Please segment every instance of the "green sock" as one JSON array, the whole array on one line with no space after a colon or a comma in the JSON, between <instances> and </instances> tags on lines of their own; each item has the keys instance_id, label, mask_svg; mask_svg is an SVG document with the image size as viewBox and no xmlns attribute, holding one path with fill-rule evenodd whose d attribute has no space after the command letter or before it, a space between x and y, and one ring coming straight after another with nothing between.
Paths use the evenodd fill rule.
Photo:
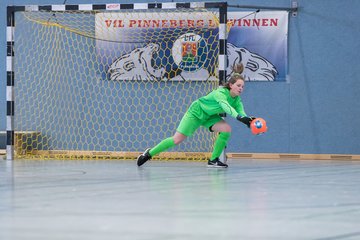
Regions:
<instances>
[{"instance_id":1,"label":"green sock","mask_svg":"<svg viewBox=\"0 0 360 240\"><path fill-rule=\"evenodd\" d=\"M175 146L176 145L172 137L170 137L163 140L149 151L150 155L153 156L154 156L170 148Z\"/></svg>"},{"instance_id":2,"label":"green sock","mask_svg":"<svg viewBox=\"0 0 360 240\"><path fill-rule=\"evenodd\" d=\"M215 142L214 147L210 160L214 160L214 159L219 157L226 146L227 143L230 138L231 134L230 132L220 132Z\"/></svg>"}]
</instances>

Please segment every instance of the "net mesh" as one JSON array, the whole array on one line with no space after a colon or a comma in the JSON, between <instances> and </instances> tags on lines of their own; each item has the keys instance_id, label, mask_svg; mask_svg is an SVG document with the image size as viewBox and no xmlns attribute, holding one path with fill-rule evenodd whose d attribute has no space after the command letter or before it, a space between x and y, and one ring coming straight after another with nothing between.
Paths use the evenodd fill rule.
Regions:
<instances>
[{"instance_id":1,"label":"net mesh","mask_svg":"<svg viewBox=\"0 0 360 240\"><path fill-rule=\"evenodd\" d=\"M204 9L188 10L168 10L96 11L71 11L62 12L40 11L16 13L15 49L15 157L55 158L132 158L145 149L153 146L163 139L173 135L180 120L191 102L197 98L206 94L218 86L218 19L215 13ZM193 136L159 158L202 158L212 150L212 145L215 136L206 129L200 128Z\"/></svg>"}]
</instances>

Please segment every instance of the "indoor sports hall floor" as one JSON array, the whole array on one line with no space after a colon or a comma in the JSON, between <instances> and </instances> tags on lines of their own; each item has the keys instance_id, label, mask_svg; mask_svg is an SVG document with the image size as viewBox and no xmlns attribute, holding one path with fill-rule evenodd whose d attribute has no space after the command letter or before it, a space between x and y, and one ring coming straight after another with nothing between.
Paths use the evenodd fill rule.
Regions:
<instances>
[{"instance_id":1,"label":"indoor sports hall floor","mask_svg":"<svg viewBox=\"0 0 360 240\"><path fill-rule=\"evenodd\" d=\"M0 240L54 240L105 240L109 239L126 240L224 240L289 240L293 239L320 240L360 240L360 162L351 161L249 160L229 160L229 169L206 169L206 162L151 161L139 169L134 161L120 161L108 160L92 161L18 160L12 161L0 160Z\"/></svg>"}]
</instances>

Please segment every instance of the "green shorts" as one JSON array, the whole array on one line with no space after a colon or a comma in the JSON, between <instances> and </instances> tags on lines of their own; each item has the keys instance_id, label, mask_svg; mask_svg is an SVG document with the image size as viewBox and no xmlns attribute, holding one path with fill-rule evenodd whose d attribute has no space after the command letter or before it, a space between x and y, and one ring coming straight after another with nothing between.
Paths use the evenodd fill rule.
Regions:
<instances>
[{"instance_id":1,"label":"green shorts","mask_svg":"<svg viewBox=\"0 0 360 240\"><path fill-rule=\"evenodd\" d=\"M183 117L177 129L177 132L181 133L188 137L190 136L201 126L208 128L209 128L218 122L222 121L224 119L218 115L207 115L200 107L199 103L196 100L195 102L191 104L191 105Z\"/></svg>"}]
</instances>

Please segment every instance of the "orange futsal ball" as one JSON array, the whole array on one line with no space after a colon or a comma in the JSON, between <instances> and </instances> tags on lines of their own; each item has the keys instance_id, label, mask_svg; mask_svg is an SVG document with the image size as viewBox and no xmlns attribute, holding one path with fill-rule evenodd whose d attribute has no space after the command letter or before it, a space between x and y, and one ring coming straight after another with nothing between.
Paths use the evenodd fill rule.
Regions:
<instances>
[{"instance_id":1,"label":"orange futsal ball","mask_svg":"<svg viewBox=\"0 0 360 240\"><path fill-rule=\"evenodd\" d=\"M251 131L254 135L256 135L264 133L267 131L267 127L266 122L263 118L257 118L253 120L250 125Z\"/></svg>"}]
</instances>

